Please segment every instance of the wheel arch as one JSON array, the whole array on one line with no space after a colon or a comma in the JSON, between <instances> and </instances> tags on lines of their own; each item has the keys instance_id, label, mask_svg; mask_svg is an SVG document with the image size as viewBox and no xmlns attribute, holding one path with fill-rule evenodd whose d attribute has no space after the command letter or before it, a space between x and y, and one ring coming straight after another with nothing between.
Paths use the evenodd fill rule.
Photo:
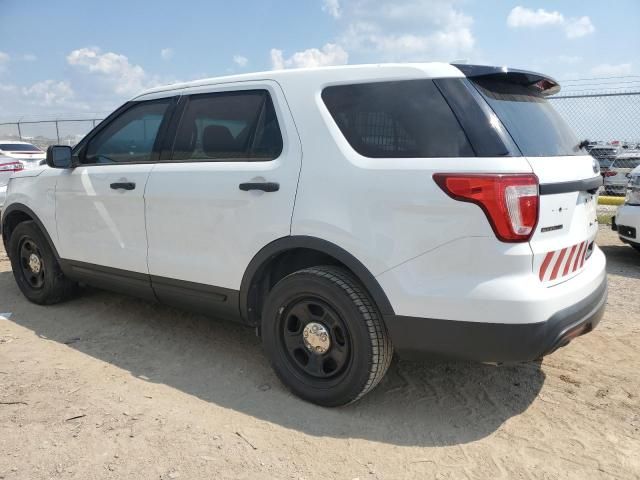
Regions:
<instances>
[{"instance_id":1,"label":"wheel arch","mask_svg":"<svg viewBox=\"0 0 640 480\"><path fill-rule=\"evenodd\" d=\"M28 221L33 221L38 227L45 237L58 261L60 258L56 248L47 230L42 222L35 213L35 212L25 205L20 203L13 203L3 211L1 228L0 232L2 236L5 251L9 256L9 241L12 233L19 224Z\"/></svg>"},{"instance_id":2,"label":"wheel arch","mask_svg":"<svg viewBox=\"0 0 640 480\"><path fill-rule=\"evenodd\" d=\"M281 278L287 274L300 269L323 264L328 264L345 267L363 285L372 298L382 315L393 315L394 311L387 296L373 274L354 256L342 248L328 241L309 236L288 236L274 241L262 248L253 258L246 269L242 279L239 298L241 315L244 320L251 325L258 325L262 305L270 288Z\"/></svg>"}]
</instances>

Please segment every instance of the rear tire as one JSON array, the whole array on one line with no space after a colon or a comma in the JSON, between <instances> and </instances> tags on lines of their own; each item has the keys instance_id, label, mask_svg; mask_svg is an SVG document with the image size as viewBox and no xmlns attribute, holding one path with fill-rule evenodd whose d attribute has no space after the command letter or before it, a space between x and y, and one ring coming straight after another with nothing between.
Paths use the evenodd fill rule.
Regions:
<instances>
[{"instance_id":1,"label":"rear tire","mask_svg":"<svg viewBox=\"0 0 640 480\"><path fill-rule=\"evenodd\" d=\"M345 270L331 266L309 268L293 273L278 282L269 294L263 310L262 321L262 337L265 350L278 377L295 394L303 399L322 406L333 407L345 405L356 401L373 389L381 380L389 367L393 354L393 348L380 314L363 287Z\"/></svg>"},{"instance_id":2,"label":"rear tire","mask_svg":"<svg viewBox=\"0 0 640 480\"><path fill-rule=\"evenodd\" d=\"M32 221L28 221L19 224L12 233L9 242L9 253L14 277L19 288L27 299L35 304L46 305L58 303L72 296L77 285L64 275L46 238L36 224Z\"/></svg>"}]
</instances>

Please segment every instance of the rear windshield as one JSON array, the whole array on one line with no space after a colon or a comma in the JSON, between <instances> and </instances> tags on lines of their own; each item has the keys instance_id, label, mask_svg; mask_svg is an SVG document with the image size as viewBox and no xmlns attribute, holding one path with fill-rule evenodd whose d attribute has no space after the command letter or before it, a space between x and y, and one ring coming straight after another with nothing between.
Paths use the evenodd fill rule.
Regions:
<instances>
[{"instance_id":1,"label":"rear windshield","mask_svg":"<svg viewBox=\"0 0 640 480\"><path fill-rule=\"evenodd\" d=\"M0 144L0 150L4 151L23 152L40 152L39 148L33 145L29 144L10 144L6 143L4 144Z\"/></svg>"},{"instance_id":2,"label":"rear windshield","mask_svg":"<svg viewBox=\"0 0 640 480\"><path fill-rule=\"evenodd\" d=\"M446 101L432 80L411 80L326 87L322 93L322 98L333 118L351 147L363 156L377 158L420 157L473 157L475 154L463 130Z\"/></svg>"},{"instance_id":3,"label":"rear windshield","mask_svg":"<svg viewBox=\"0 0 640 480\"><path fill-rule=\"evenodd\" d=\"M619 158L614 161L611 168L627 168L632 169L640 166L640 158Z\"/></svg>"},{"instance_id":4,"label":"rear windshield","mask_svg":"<svg viewBox=\"0 0 640 480\"><path fill-rule=\"evenodd\" d=\"M527 86L484 78L486 79L472 79L480 92L502 122L524 156L548 156L581 155L587 154L586 150L578 148L579 140L565 122L541 93Z\"/></svg>"}]
</instances>

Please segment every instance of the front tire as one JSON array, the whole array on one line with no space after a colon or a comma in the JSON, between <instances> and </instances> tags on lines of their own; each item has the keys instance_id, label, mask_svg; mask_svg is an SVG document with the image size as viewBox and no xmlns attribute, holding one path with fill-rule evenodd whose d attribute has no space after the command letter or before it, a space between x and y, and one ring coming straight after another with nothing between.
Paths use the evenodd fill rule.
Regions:
<instances>
[{"instance_id":1,"label":"front tire","mask_svg":"<svg viewBox=\"0 0 640 480\"><path fill-rule=\"evenodd\" d=\"M9 243L9 253L14 277L19 288L27 299L35 304L46 305L58 303L70 297L74 292L76 285L64 275L47 240L36 224L32 221L27 221L19 224L12 233Z\"/></svg>"},{"instance_id":2,"label":"front tire","mask_svg":"<svg viewBox=\"0 0 640 480\"><path fill-rule=\"evenodd\" d=\"M356 401L373 389L383 377L392 359L393 349L381 316L371 299L352 275L343 269L331 266L308 268L291 274L278 282L271 291L264 306L262 318L262 337L265 350L278 377L293 393L306 400L322 406L333 407L344 405Z\"/></svg>"}]
</instances>

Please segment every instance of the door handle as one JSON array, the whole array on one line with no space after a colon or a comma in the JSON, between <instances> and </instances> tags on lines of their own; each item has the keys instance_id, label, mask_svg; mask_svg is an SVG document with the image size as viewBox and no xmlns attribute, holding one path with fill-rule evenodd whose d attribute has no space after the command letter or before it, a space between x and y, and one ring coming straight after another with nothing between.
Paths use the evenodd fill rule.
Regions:
<instances>
[{"instance_id":1,"label":"door handle","mask_svg":"<svg viewBox=\"0 0 640 480\"><path fill-rule=\"evenodd\" d=\"M110 184L110 188L115 190L119 189L130 190L134 190L136 186L137 185L133 182L116 182Z\"/></svg>"},{"instance_id":2,"label":"door handle","mask_svg":"<svg viewBox=\"0 0 640 480\"><path fill-rule=\"evenodd\" d=\"M260 190L266 192L274 192L278 191L280 187L279 183L271 182L249 182L245 183L241 183L238 188L243 191Z\"/></svg>"}]
</instances>

